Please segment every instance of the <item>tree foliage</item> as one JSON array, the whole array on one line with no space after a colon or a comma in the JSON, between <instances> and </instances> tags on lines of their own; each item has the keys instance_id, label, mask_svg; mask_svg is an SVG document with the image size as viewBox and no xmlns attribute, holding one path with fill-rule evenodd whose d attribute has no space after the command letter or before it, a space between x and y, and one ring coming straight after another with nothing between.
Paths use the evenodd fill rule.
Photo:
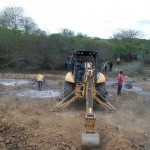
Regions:
<instances>
[{"instance_id":1,"label":"tree foliage","mask_svg":"<svg viewBox=\"0 0 150 150\"><path fill-rule=\"evenodd\" d=\"M31 34L35 32L35 30L37 27L37 26L34 22L31 17L24 17L21 22L22 22L22 28L23 32L27 35L27 34Z\"/></svg>"},{"instance_id":2,"label":"tree foliage","mask_svg":"<svg viewBox=\"0 0 150 150\"><path fill-rule=\"evenodd\" d=\"M119 32L115 33L113 36L114 38L120 41L126 42L130 42L134 39L138 38L142 36L142 33L140 31L136 30L128 29L129 30L120 29Z\"/></svg>"},{"instance_id":3,"label":"tree foliage","mask_svg":"<svg viewBox=\"0 0 150 150\"><path fill-rule=\"evenodd\" d=\"M63 29L60 33L47 35L45 31L41 30L32 19L33 18L23 16L23 9L16 7L14 8L10 7L5 9L0 14L0 69L12 68L28 70L37 69L46 69L51 70L60 69L64 69L65 63L66 58L71 56L74 50L89 50L98 51L100 60L104 60L116 59L116 56L122 54L126 55L129 53L136 53L140 54L143 60L149 60L150 50L150 40L139 39L138 36L140 35L138 31L130 30L129 31L125 30L120 30L120 32L116 33L112 39L108 39L92 38L79 32L76 36L74 32L68 29Z\"/></svg>"},{"instance_id":4,"label":"tree foliage","mask_svg":"<svg viewBox=\"0 0 150 150\"><path fill-rule=\"evenodd\" d=\"M0 14L0 27L13 30L17 31L16 30L20 31L25 34L36 34L38 35L42 34L46 34L44 30L43 32L41 29L40 30L34 21L31 17L25 17L23 14L23 9L20 7L6 7Z\"/></svg>"},{"instance_id":5,"label":"tree foliage","mask_svg":"<svg viewBox=\"0 0 150 150\"><path fill-rule=\"evenodd\" d=\"M1 11L0 18L0 25L4 28L6 28L16 30L22 28L23 13L23 9L19 7L7 7L2 13Z\"/></svg>"}]
</instances>

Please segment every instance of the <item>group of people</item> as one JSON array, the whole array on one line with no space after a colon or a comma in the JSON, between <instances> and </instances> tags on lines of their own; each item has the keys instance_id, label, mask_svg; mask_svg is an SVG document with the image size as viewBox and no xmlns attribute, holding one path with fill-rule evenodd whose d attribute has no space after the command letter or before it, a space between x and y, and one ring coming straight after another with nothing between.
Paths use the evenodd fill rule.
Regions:
<instances>
[{"instance_id":1,"label":"group of people","mask_svg":"<svg viewBox=\"0 0 150 150\"><path fill-rule=\"evenodd\" d=\"M106 61L103 65L103 70L107 71L108 67L110 72L111 70L112 72L113 62L111 61Z\"/></svg>"},{"instance_id":2,"label":"group of people","mask_svg":"<svg viewBox=\"0 0 150 150\"><path fill-rule=\"evenodd\" d=\"M117 85L118 83L117 95L121 95L122 86L124 82L123 71L120 71L117 77ZM103 70L107 71L107 68L109 68L109 71L112 71L113 64L112 61L106 61L103 65ZM117 65L121 64L120 63L120 58L118 58L117 61Z\"/></svg>"},{"instance_id":3,"label":"group of people","mask_svg":"<svg viewBox=\"0 0 150 150\"><path fill-rule=\"evenodd\" d=\"M118 83L117 95L121 95L122 86L124 82L123 71L120 71L117 77L117 85ZM37 81L38 89L40 91L41 91L43 86L43 82L45 81L45 78L43 74L40 74L36 76L35 80ZM91 67L91 63L87 62L86 64L88 69L89 66L90 67Z\"/></svg>"},{"instance_id":4,"label":"group of people","mask_svg":"<svg viewBox=\"0 0 150 150\"><path fill-rule=\"evenodd\" d=\"M117 91L117 95L121 95L122 86L124 82L123 71L120 71L117 77L117 82L118 86ZM40 75L37 75L35 79L37 83L38 87L38 90L41 91L43 86L43 82L45 81L45 78L43 74L38 74ZM103 65L103 70L107 71L107 68L109 68L109 71L112 71L113 63L112 61L106 61ZM83 68L92 68L92 63L88 61L86 63L85 61ZM82 72L80 71L79 70L77 75L76 75L79 80L83 75L83 70ZM82 66L80 62L79 67L80 65L80 69L81 71L81 66ZM120 59L118 59L116 60L120 62ZM79 62L76 64L77 65Z\"/></svg>"},{"instance_id":5,"label":"group of people","mask_svg":"<svg viewBox=\"0 0 150 150\"><path fill-rule=\"evenodd\" d=\"M138 55L135 53L130 53L126 54L122 55L124 54L120 54L117 58L117 64L119 62L120 64L120 60L125 60L131 62L134 60L134 61L137 60L138 60Z\"/></svg>"}]
</instances>

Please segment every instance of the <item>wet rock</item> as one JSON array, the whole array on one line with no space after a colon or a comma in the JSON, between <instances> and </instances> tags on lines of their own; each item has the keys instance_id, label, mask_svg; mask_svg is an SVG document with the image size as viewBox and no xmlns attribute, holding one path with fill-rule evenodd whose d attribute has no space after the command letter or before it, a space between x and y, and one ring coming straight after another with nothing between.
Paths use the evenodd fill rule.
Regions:
<instances>
[{"instance_id":1,"label":"wet rock","mask_svg":"<svg viewBox=\"0 0 150 150\"><path fill-rule=\"evenodd\" d=\"M144 81L150 82L150 78L144 77L146 78L143 78Z\"/></svg>"},{"instance_id":2,"label":"wet rock","mask_svg":"<svg viewBox=\"0 0 150 150\"><path fill-rule=\"evenodd\" d=\"M132 89L133 87L134 86L129 83L126 83L125 86L127 89Z\"/></svg>"}]
</instances>

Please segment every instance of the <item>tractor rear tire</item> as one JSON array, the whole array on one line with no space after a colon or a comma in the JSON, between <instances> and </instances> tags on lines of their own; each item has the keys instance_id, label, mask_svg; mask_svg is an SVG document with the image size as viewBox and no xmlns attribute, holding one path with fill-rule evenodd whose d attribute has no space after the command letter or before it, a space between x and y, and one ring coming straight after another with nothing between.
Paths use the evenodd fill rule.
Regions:
<instances>
[{"instance_id":1,"label":"tractor rear tire","mask_svg":"<svg viewBox=\"0 0 150 150\"><path fill-rule=\"evenodd\" d=\"M64 98L68 96L74 89L74 84L73 84L69 82L66 82L65 80L64 89Z\"/></svg>"},{"instance_id":2,"label":"tractor rear tire","mask_svg":"<svg viewBox=\"0 0 150 150\"><path fill-rule=\"evenodd\" d=\"M101 83L97 84L97 90L105 99L107 95L107 94L105 82L103 83Z\"/></svg>"}]
</instances>

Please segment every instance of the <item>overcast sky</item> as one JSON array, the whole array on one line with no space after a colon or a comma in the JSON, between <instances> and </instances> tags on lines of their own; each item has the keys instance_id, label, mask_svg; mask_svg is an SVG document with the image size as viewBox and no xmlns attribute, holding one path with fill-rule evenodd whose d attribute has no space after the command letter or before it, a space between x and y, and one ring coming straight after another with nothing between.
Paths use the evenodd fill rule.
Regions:
<instances>
[{"instance_id":1,"label":"overcast sky","mask_svg":"<svg viewBox=\"0 0 150 150\"><path fill-rule=\"evenodd\" d=\"M150 0L0 0L0 11L7 7L22 7L24 11L24 16L32 18L39 27L47 32L52 33L59 33L63 29L70 29L76 33L80 32L87 35L91 37L108 38L112 37L114 33L118 31L118 29L130 29L142 31L146 35L142 38L146 38L150 39Z\"/></svg>"}]
</instances>

